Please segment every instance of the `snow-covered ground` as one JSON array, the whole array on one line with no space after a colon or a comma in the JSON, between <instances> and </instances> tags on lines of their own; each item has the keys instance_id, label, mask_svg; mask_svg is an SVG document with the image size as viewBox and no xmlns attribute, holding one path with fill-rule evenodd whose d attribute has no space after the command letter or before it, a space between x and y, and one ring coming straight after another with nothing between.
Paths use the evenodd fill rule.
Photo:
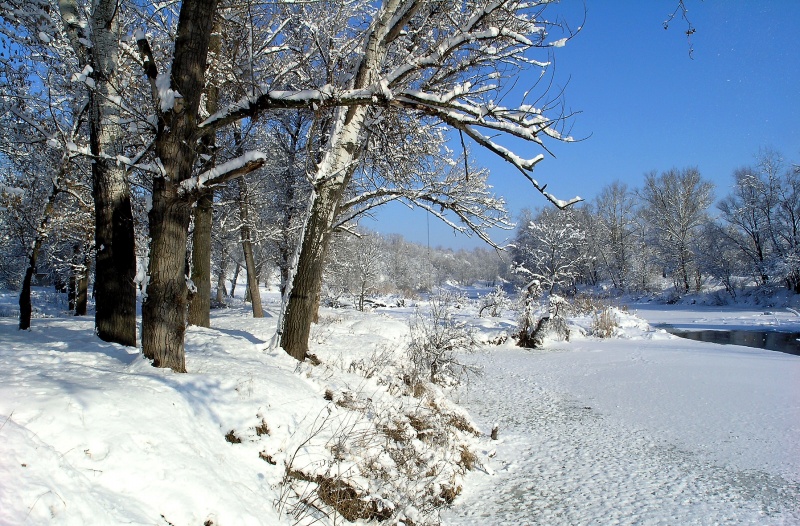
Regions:
<instances>
[{"instance_id":1,"label":"snow-covered ground","mask_svg":"<svg viewBox=\"0 0 800 526\"><path fill-rule=\"evenodd\" d=\"M0 318L0 524L164 524L267 525L310 524L315 518L279 515L274 504L287 495L281 487L288 463L308 475L330 469L331 457L323 451L337 450L337 470L366 457L389 466L381 451L397 445L375 432L427 407L391 386L392 369L383 359L403 350L410 308L384 308L372 313L325 309L313 334L312 351L323 360L323 366L299 365L281 352L265 349L274 329L274 318L252 320L243 306L213 312L211 329L190 328L187 339L187 375L154 369L133 350L101 342L92 334L92 319L67 318L51 305L28 333L17 331L15 318ZM484 373L454 395L486 434L498 423L499 439L460 437L461 442L486 453L461 483L463 492L441 518L446 525L701 524L800 524L800 357L775 352L689 341L649 329L645 323L626 316L615 340L575 337L569 342L550 341L544 350L522 350L510 343L489 347L464 358L482 366ZM653 323L681 324L696 321L712 326L793 325L793 313L696 308L678 313L671 306L632 308ZM509 318L476 318L473 305L459 312L490 339L514 326ZM423 518L408 502L395 501L407 518ZM343 429L359 437L359 448L340 440ZM434 400L453 415L462 414L438 394ZM457 472L441 469L441 483L460 479ZM372 493L389 491L357 480ZM361 404L367 417L345 408ZM275 296L267 296L268 310L274 312ZM443 455L430 448L427 456Z\"/></svg>"},{"instance_id":2,"label":"snow-covered ground","mask_svg":"<svg viewBox=\"0 0 800 526\"><path fill-rule=\"evenodd\" d=\"M463 404L483 428L500 425L499 441L487 446L496 448L492 476L473 474L465 495L446 516L445 524L562 524L800 524L800 358L773 352L719 346L666 337L652 340L587 340L555 344L544 352L507 348L480 355L477 360L485 366L485 376L464 394Z\"/></svg>"}]
</instances>

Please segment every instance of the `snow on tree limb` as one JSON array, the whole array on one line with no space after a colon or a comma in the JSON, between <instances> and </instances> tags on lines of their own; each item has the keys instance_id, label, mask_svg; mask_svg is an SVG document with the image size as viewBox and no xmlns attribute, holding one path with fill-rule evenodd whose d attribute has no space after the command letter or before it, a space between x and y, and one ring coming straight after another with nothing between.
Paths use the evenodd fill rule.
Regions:
<instances>
[{"instance_id":1,"label":"snow on tree limb","mask_svg":"<svg viewBox=\"0 0 800 526\"><path fill-rule=\"evenodd\" d=\"M226 162L218 165L208 170L181 182L179 191L183 194L193 193L205 188L220 184L224 182L244 175L264 166L266 162L267 156L265 153L257 151L250 151L243 155Z\"/></svg>"}]
</instances>

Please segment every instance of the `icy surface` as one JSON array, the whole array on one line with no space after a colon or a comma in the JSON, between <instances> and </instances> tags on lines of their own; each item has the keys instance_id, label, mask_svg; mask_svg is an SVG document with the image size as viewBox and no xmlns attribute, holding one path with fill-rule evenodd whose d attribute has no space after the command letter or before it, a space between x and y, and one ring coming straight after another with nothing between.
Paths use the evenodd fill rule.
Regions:
<instances>
[{"instance_id":1,"label":"icy surface","mask_svg":"<svg viewBox=\"0 0 800 526\"><path fill-rule=\"evenodd\" d=\"M482 354L477 361L484 366L484 377L464 393L463 404L484 429L500 424L500 440L487 446L496 449L491 476L476 474L467 480L467 492L446 515L445 524L530 524L555 525L586 524L800 524L800 358L782 353L694 342L655 332L625 341L584 339L569 343L553 341L545 352L507 348Z\"/></svg>"}]
</instances>

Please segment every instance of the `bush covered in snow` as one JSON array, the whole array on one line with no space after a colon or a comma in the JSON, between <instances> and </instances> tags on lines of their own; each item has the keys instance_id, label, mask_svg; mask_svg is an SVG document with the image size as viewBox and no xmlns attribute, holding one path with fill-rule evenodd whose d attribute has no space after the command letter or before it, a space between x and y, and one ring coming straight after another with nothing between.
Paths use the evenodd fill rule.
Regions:
<instances>
[{"instance_id":1,"label":"bush covered in snow","mask_svg":"<svg viewBox=\"0 0 800 526\"><path fill-rule=\"evenodd\" d=\"M463 353L474 351L478 346L474 328L456 318L454 311L467 301L464 297L456 293L443 290L430 298L428 311L416 310L410 322L410 331L409 356L412 363L411 378L414 383L427 379L431 382L447 385L457 385L466 375L477 373L474 368L461 362L458 356Z\"/></svg>"}]
</instances>

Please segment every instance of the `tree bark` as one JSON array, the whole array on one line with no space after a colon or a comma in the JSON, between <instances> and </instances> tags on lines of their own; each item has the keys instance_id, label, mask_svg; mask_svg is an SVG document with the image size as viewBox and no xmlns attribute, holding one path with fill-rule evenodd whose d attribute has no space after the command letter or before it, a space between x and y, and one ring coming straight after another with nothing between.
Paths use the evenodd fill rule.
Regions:
<instances>
[{"instance_id":1,"label":"tree bark","mask_svg":"<svg viewBox=\"0 0 800 526\"><path fill-rule=\"evenodd\" d=\"M184 342L187 307L187 289L184 272L191 203L191 196L179 191L181 182L191 177L197 154L193 137L197 129L199 104L205 83L207 58L217 0L185 0L181 5L172 67L171 88L183 96L162 114L154 149L163 166L163 173L153 180L153 202L149 217L151 239L147 298L142 307L142 346L144 355L157 367L168 367L177 372L186 372Z\"/></svg>"},{"instance_id":2,"label":"tree bark","mask_svg":"<svg viewBox=\"0 0 800 526\"><path fill-rule=\"evenodd\" d=\"M73 252L72 261L70 267L70 274L68 280L68 310L74 313L76 308L77 296L78 277L79 265L78 260L80 253L80 249L78 244L73 244Z\"/></svg>"},{"instance_id":3,"label":"tree bark","mask_svg":"<svg viewBox=\"0 0 800 526\"><path fill-rule=\"evenodd\" d=\"M194 213L194 223L191 279L196 288L189 305L189 324L210 328L211 277L211 234L213 218L213 190L207 188L198 197ZM205 164L204 169L209 169L216 164L215 137L212 133L202 137L201 144L203 149L209 160ZM218 111L219 89L214 81L208 83L206 90L205 106L208 113L212 114ZM209 52L216 56L220 52L221 44L219 24L215 24L209 43Z\"/></svg>"},{"instance_id":4,"label":"tree bark","mask_svg":"<svg viewBox=\"0 0 800 526\"><path fill-rule=\"evenodd\" d=\"M232 282L231 286L230 297L235 297L235 289L238 281L238 277L240 273L241 268L241 264L237 261L235 266L235 270L231 282Z\"/></svg>"},{"instance_id":5,"label":"tree bark","mask_svg":"<svg viewBox=\"0 0 800 526\"><path fill-rule=\"evenodd\" d=\"M227 249L224 246L221 251L219 265L219 272L217 277L216 298L217 303L221 304L221 305L225 303L225 297L227 294L225 283L226 275L227 275L228 259Z\"/></svg>"},{"instance_id":6,"label":"tree bark","mask_svg":"<svg viewBox=\"0 0 800 526\"><path fill-rule=\"evenodd\" d=\"M205 190L198 198L194 212L194 222L191 278L196 288L189 305L189 324L204 327L210 327L211 274L211 242L213 191Z\"/></svg>"},{"instance_id":7,"label":"tree bark","mask_svg":"<svg viewBox=\"0 0 800 526\"><path fill-rule=\"evenodd\" d=\"M87 314L88 294L88 287L89 277L88 273L89 267L89 254L85 250L84 254L83 263L77 283L76 299L75 306L75 316L84 316Z\"/></svg>"},{"instance_id":8,"label":"tree bark","mask_svg":"<svg viewBox=\"0 0 800 526\"><path fill-rule=\"evenodd\" d=\"M362 130L368 110L362 106L336 109L331 134L331 143L318 168L316 192L305 226L297 266L291 283L288 301L278 328L281 345L287 353L299 360L304 360L307 354L311 324L317 317L324 265L330 240L331 229L334 224L343 194L351 179L355 164L361 152ZM378 76L387 52L386 38L391 26L391 22L402 7L398 0L388 0L383 5L365 45L365 53L353 81L353 87L357 89L370 85Z\"/></svg>"},{"instance_id":9,"label":"tree bark","mask_svg":"<svg viewBox=\"0 0 800 526\"><path fill-rule=\"evenodd\" d=\"M184 275L187 235L190 213L190 204L168 194L164 188L168 183L163 177L154 181L153 205L149 215L151 227L151 241L147 298L143 305L143 327L142 342L144 355L153 361L155 367L168 367L177 372L185 372L184 341L188 292Z\"/></svg>"},{"instance_id":10,"label":"tree bark","mask_svg":"<svg viewBox=\"0 0 800 526\"><path fill-rule=\"evenodd\" d=\"M121 151L122 132L119 120L119 108L113 101L118 99L114 76L118 61L120 31L118 16L118 2L114 0L100 0L95 3L89 24L91 29L90 34L80 19L80 11L75 0L60 0L59 7L65 30L78 59L80 68L90 64L95 88L90 91L90 150L94 157L92 165L93 193L95 208L95 274L94 294L96 305L95 325L98 336L104 340L131 346L136 345L136 288L134 282L136 270L134 229L129 186L124 168L114 159Z\"/></svg>"},{"instance_id":11,"label":"tree bark","mask_svg":"<svg viewBox=\"0 0 800 526\"><path fill-rule=\"evenodd\" d=\"M258 275L254 257L249 220L249 214L247 194L247 183L243 177L238 180L239 189L240 231L242 246L247 274L248 294L252 305L253 315L254 318L263 318L264 315L258 285Z\"/></svg>"},{"instance_id":12,"label":"tree bark","mask_svg":"<svg viewBox=\"0 0 800 526\"><path fill-rule=\"evenodd\" d=\"M301 250L283 322L283 331L281 335L281 345L287 353L296 359L302 361L306 358L311 325L318 309L318 298L320 293L325 260L330 242L331 229L343 187L337 188L331 186L323 188L315 200L308 219L302 242Z\"/></svg>"},{"instance_id":13,"label":"tree bark","mask_svg":"<svg viewBox=\"0 0 800 526\"><path fill-rule=\"evenodd\" d=\"M134 228L129 186L125 169L114 157L122 153L121 140L123 134L119 119L119 107L113 102L118 96L114 81L118 59L120 33L117 1L105 0L96 3L91 19L92 37L91 63L96 87L91 96L90 131L90 146L94 159L92 165L93 191L95 203L95 232L96 262L95 294L96 312L95 324L98 336L103 340L130 346L136 346L136 287L134 282L136 266Z\"/></svg>"}]
</instances>

